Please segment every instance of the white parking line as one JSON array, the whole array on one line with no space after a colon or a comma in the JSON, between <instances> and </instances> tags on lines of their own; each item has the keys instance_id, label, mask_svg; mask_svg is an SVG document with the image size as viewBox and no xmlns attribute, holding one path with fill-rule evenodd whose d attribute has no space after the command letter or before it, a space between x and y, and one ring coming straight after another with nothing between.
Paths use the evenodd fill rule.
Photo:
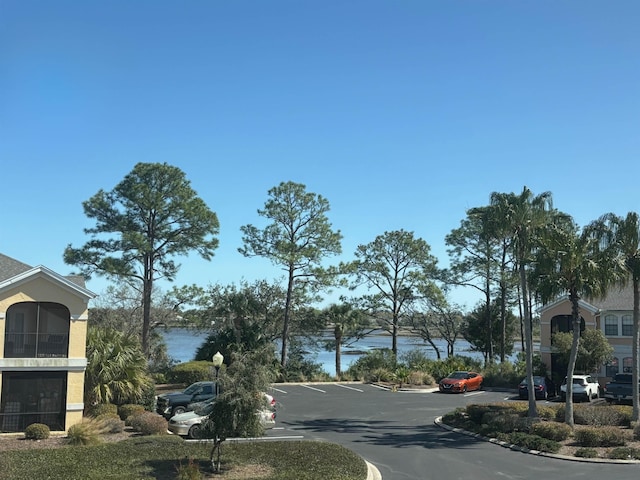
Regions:
<instances>
[{"instance_id":1,"label":"white parking line","mask_svg":"<svg viewBox=\"0 0 640 480\"><path fill-rule=\"evenodd\" d=\"M308 385L304 385L304 384L300 386L316 391L323 393L326 393L326 391L315 388Z\"/></svg>"},{"instance_id":2,"label":"white parking line","mask_svg":"<svg viewBox=\"0 0 640 480\"><path fill-rule=\"evenodd\" d=\"M336 384L336 386L360 392L361 392L362 394L363 390L359 389L344 385L338 384Z\"/></svg>"},{"instance_id":3,"label":"white parking line","mask_svg":"<svg viewBox=\"0 0 640 480\"><path fill-rule=\"evenodd\" d=\"M476 391L474 392L465 393L464 395L465 397L470 396L482 394L483 394L487 393L483 391Z\"/></svg>"},{"instance_id":4,"label":"white parking line","mask_svg":"<svg viewBox=\"0 0 640 480\"><path fill-rule=\"evenodd\" d=\"M271 389L280 393L286 394L287 392L283 390L273 387L271 387Z\"/></svg>"}]
</instances>

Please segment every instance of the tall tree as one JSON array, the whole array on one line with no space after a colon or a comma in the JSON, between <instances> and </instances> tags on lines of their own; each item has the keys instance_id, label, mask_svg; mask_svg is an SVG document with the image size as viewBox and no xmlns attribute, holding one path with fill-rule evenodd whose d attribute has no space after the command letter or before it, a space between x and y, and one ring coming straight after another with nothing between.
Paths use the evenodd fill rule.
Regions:
<instances>
[{"instance_id":1,"label":"tall tree","mask_svg":"<svg viewBox=\"0 0 640 480\"><path fill-rule=\"evenodd\" d=\"M413 232L399 230L384 233L375 238L373 242L358 246L355 255L356 259L349 267L355 278L354 288L360 285L365 285L377 292L369 297L371 311L383 313L377 317L384 327L392 336L392 353L397 356L397 340L401 316L411 303L428 295L441 295L435 281L438 274L436 258L430 254L430 247L427 242L420 238L415 238Z\"/></svg>"},{"instance_id":2,"label":"tall tree","mask_svg":"<svg viewBox=\"0 0 640 480\"><path fill-rule=\"evenodd\" d=\"M633 362L632 373L632 389L633 408L632 419L636 421L640 420L640 386L640 356L639 352L640 338L640 220L637 212L629 212L624 218L611 213L604 215L597 221L597 225L601 228L602 236L608 246L612 246L616 249L618 263L620 267L624 268L626 274L621 276L619 284L625 287L630 281L633 291L633 314L632 355Z\"/></svg>"},{"instance_id":3,"label":"tall tree","mask_svg":"<svg viewBox=\"0 0 640 480\"><path fill-rule=\"evenodd\" d=\"M492 192L490 200L490 205L498 209L501 213L505 235L510 241L519 278L519 287L522 303L524 321L525 351L525 358L529 399L529 405L528 416L532 418L538 417L533 382L533 353L532 320L529 298L529 286L528 272L537 241L548 221L550 212L552 208L552 197L550 191L535 195L525 186L520 194Z\"/></svg>"},{"instance_id":4,"label":"tall tree","mask_svg":"<svg viewBox=\"0 0 640 480\"><path fill-rule=\"evenodd\" d=\"M287 350L294 297L295 286L309 287L313 290L327 285L331 279L321 267L321 262L328 256L341 254L341 232L333 230L327 216L330 209L329 202L320 195L306 191L305 185L288 181L269 190L264 209L259 209L258 214L272 222L264 228L260 229L252 225L241 226L243 246L238 251L247 257L258 256L270 259L274 264L282 267L287 276L287 289L283 317L282 334L281 365L285 368L287 359Z\"/></svg>"},{"instance_id":5,"label":"tall tree","mask_svg":"<svg viewBox=\"0 0 640 480\"><path fill-rule=\"evenodd\" d=\"M494 347L491 337L494 331L492 324L493 316L491 303L493 290L497 275L497 259L499 252L499 238L494 234L492 214L495 208L487 207L471 208L467 213L467 218L461 221L461 226L446 236L445 241L449 247L448 251L452 265L448 271L449 281L457 285L472 287L482 293L484 297L484 312L482 316L489 337L487 346L490 350ZM487 357L489 362L493 361L493 352L489 351Z\"/></svg>"},{"instance_id":6,"label":"tall tree","mask_svg":"<svg viewBox=\"0 0 640 480\"><path fill-rule=\"evenodd\" d=\"M143 306L142 346L144 354L149 356L149 345L151 302L154 281L161 278L173 281L180 267L175 262L175 257L195 251L208 261L219 242L214 236L219 232L218 218L195 193L185 175L179 168L163 163L138 163L130 173L110 192L101 190L83 204L85 214L96 221L96 226L85 230L92 238L81 248L74 248L69 244L64 253L64 263L78 266L87 277L96 274L126 281L142 292Z\"/></svg>"},{"instance_id":7,"label":"tall tree","mask_svg":"<svg viewBox=\"0 0 640 480\"><path fill-rule=\"evenodd\" d=\"M600 248L601 242L593 228L588 227L580 231L571 218L565 217L555 217L557 221L547 224L546 233L538 245L533 273L533 286L545 304L563 294L567 294L571 305L572 328L573 332L571 351L568 362L565 419L568 425L573 426L573 376L578 355L581 332L580 299L584 297L593 299L605 297L609 286L617 280L617 272L613 265L609 250Z\"/></svg>"}]
</instances>

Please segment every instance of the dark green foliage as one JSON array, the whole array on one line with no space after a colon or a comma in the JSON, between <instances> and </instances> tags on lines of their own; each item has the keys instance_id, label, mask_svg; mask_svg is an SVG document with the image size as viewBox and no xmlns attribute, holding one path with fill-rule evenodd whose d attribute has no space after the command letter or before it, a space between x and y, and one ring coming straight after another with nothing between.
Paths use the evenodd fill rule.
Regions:
<instances>
[{"instance_id":1,"label":"dark green foliage","mask_svg":"<svg viewBox=\"0 0 640 480\"><path fill-rule=\"evenodd\" d=\"M482 368L482 364L481 361L469 357L456 355L458 356L449 357L445 359L437 360L432 360L427 366L428 370L437 382L454 371L463 371L467 370L480 372Z\"/></svg>"},{"instance_id":2,"label":"dark green foliage","mask_svg":"<svg viewBox=\"0 0 640 480\"><path fill-rule=\"evenodd\" d=\"M585 448L580 448L576 450L574 456L582 458L593 458L597 457L597 450L593 448L587 447Z\"/></svg>"},{"instance_id":3,"label":"dark green foliage","mask_svg":"<svg viewBox=\"0 0 640 480\"><path fill-rule=\"evenodd\" d=\"M637 441L640 440L640 423L639 423L635 425L633 429L633 439Z\"/></svg>"},{"instance_id":4,"label":"dark green foliage","mask_svg":"<svg viewBox=\"0 0 640 480\"><path fill-rule=\"evenodd\" d=\"M104 415L118 416L118 406L114 404L108 403L100 403L88 407L88 415L95 418L99 416Z\"/></svg>"},{"instance_id":5,"label":"dark green foliage","mask_svg":"<svg viewBox=\"0 0 640 480\"><path fill-rule=\"evenodd\" d=\"M640 449L635 448L631 447L616 447L611 450L607 455L609 459L630 460L640 460Z\"/></svg>"},{"instance_id":6,"label":"dark green foliage","mask_svg":"<svg viewBox=\"0 0 640 480\"><path fill-rule=\"evenodd\" d=\"M494 363L488 366L482 371L483 379L483 386L498 387L508 387L513 388L513 386L518 384L523 379L523 374L515 368L513 364L509 362L502 363Z\"/></svg>"},{"instance_id":7,"label":"dark green foliage","mask_svg":"<svg viewBox=\"0 0 640 480\"><path fill-rule=\"evenodd\" d=\"M201 381L212 380L215 375L215 369L212 364L211 359L213 357L209 357L208 360L194 361L182 363L177 365L172 368L168 375L168 378L171 383L178 383L188 385Z\"/></svg>"},{"instance_id":8,"label":"dark green foliage","mask_svg":"<svg viewBox=\"0 0 640 480\"><path fill-rule=\"evenodd\" d=\"M626 437L625 432L616 427L584 427L575 430L574 435L577 444L584 447L601 447L624 446L626 442Z\"/></svg>"},{"instance_id":9,"label":"dark green foliage","mask_svg":"<svg viewBox=\"0 0 640 480\"><path fill-rule=\"evenodd\" d=\"M143 405L135 404L126 404L118 407L118 415L121 420L125 420L132 415L141 413L145 411L145 407Z\"/></svg>"},{"instance_id":10,"label":"dark green foliage","mask_svg":"<svg viewBox=\"0 0 640 480\"><path fill-rule=\"evenodd\" d=\"M396 357L390 349L383 348L378 350L370 351L360 357L349 367L348 372L352 373L357 378L363 378L375 370L382 369L386 370L390 372L396 369L397 363Z\"/></svg>"},{"instance_id":11,"label":"dark green foliage","mask_svg":"<svg viewBox=\"0 0 640 480\"><path fill-rule=\"evenodd\" d=\"M250 350L262 348L267 345L271 345L271 339L262 332L263 325L259 323L252 323L245 319L241 319L234 323L234 327L229 327L223 328L209 335L196 351L194 359L197 361L202 360L210 361L213 356L216 352L220 352L226 359L231 359L231 353L243 350Z\"/></svg>"},{"instance_id":12,"label":"dark green foliage","mask_svg":"<svg viewBox=\"0 0 640 480\"><path fill-rule=\"evenodd\" d=\"M530 433L541 437L560 442L565 440L570 437L572 430L570 426L564 423L552 422L539 422L531 425Z\"/></svg>"},{"instance_id":13,"label":"dark green foliage","mask_svg":"<svg viewBox=\"0 0 640 480\"><path fill-rule=\"evenodd\" d=\"M27 426L24 433L25 439L32 440L41 440L49 438L50 434L50 430L48 426L44 424L38 423L34 423Z\"/></svg>"},{"instance_id":14,"label":"dark green foliage","mask_svg":"<svg viewBox=\"0 0 640 480\"><path fill-rule=\"evenodd\" d=\"M17 480L47 479L52 480L127 480L134 479L145 480L176 477L176 466L180 460L191 458L200 465L202 471L210 471L209 459L210 447L188 442L174 436L136 438L79 449L72 448L5 451L0 458L0 470L6 479ZM272 468L272 473L260 478L268 480L361 480L367 477L367 465L360 456L342 446L327 442L301 441L278 441L274 442L261 442L235 443L224 446L223 473L237 465L258 464Z\"/></svg>"},{"instance_id":15,"label":"dark green foliage","mask_svg":"<svg viewBox=\"0 0 640 480\"><path fill-rule=\"evenodd\" d=\"M515 432L510 434L499 434L498 439L527 449L550 453L556 453L561 449L561 444L555 441L544 438L537 435L534 435L522 432Z\"/></svg>"},{"instance_id":16,"label":"dark green foliage","mask_svg":"<svg viewBox=\"0 0 640 480\"><path fill-rule=\"evenodd\" d=\"M309 360L305 355L300 345L296 344L295 342L291 342L286 365L281 371L281 378L285 381L312 381L329 380L328 375L324 372L322 364Z\"/></svg>"},{"instance_id":17,"label":"dark green foliage","mask_svg":"<svg viewBox=\"0 0 640 480\"><path fill-rule=\"evenodd\" d=\"M462 330L463 337L473 346L473 350L480 352L488 359L490 350L495 357L500 350L501 345L504 344L505 351L505 355L510 355L513 350L517 321L515 316L508 308L505 313L505 338L502 344L502 332L501 310L499 300L491 302L490 310L487 312L486 302L477 306L471 313L465 316L464 327ZM491 335L489 335L489 323L491 326ZM490 323L487 315L491 316Z\"/></svg>"},{"instance_id":18,"label":"dark green foliage","mask_svg":"<svg viewBox=\"0 0 640 480\"><path fill-rule=\"evenodd\" d=\"M484 414L481 423L479 433L485 436L492 437L502 433L508 433L516 431L520 431L529 432L529 419L516 413L506 413L494 411L495 412L488 412Z\"/></svg>"}]
</instances>

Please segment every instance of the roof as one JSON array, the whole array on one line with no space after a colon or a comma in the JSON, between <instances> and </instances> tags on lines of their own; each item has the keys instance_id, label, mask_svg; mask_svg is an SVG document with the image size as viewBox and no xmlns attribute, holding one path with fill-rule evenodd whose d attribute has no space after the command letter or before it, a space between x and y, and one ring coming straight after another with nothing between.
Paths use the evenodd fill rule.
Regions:
<instances>
[{"instance_id":1,"label":"roof","mask_svg":"<svg viewBox=\"0 0 640 480\"><path fill-rule=\"evenodd\" d=\"M580 299L579 304L581 309L585 308L595 313L602 311L626 311L633 310L633 289L630 283L626 286L621 288L615 287L610 289L606 297L599 299ZM568 295L564 295L540 308L540 312L544 311L552 307L568 300Z\"/></svg>"},{"instance_id":2,"label":"roof","mask_svg":"<svg viewBox=\"0 0 640 480\"><path fill-rule=\"evenodd\" d=\"M0 282L1 282L30 270L33 267L0 253Z\"/></svg>"},{"instance_id":3,"label":"roof","mask_svg":"<svg viewBox=\"0 0 640 480\"><path fill-rule=\"evenodd\" d=\"M71 290L80 295L89 299L96 297L96 294L90 291L85 288L85 279L80 275L76 275L62 276L44 266L33 267L0 253L0 290L12 285L26 281L36 276L44 276L66 288Z\"/></svg>"}]
</instances>

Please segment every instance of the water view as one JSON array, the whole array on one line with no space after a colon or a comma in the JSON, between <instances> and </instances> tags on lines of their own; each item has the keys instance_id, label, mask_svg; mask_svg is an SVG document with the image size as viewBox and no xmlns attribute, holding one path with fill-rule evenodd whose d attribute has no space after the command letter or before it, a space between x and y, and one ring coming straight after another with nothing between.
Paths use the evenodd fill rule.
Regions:
<instances>
[{"instance_id":1,"label":"water view","mask_svg":"<svg viewBox=\"0 0 640 480\"><path fill-rule=\"evenodd\" d=\"M184 328L172 328L164 332L164 338L167 345L168 353L176 362L186 362L192 360L198 347L206 340L208 333ZM341 367L344 371L362 355L367 352L382 348L391 348L391 338L388 334L379 334L371 335L342 350ZM399 355L414 349L420 349L429 358L438 358L433 348L418 337L408 336L398 336L398 351ZM320 363L325 371L331 376L335 376L335 351L328 351L321 349L311 351L309 350L308 358L316 363ZM455 353L479 359L483 359L480 353L471 351L470 343L460 338L455 344ZM446 342L439 339L436 343L442 356L446 358Z\"/></svg>"}]
</instances>

